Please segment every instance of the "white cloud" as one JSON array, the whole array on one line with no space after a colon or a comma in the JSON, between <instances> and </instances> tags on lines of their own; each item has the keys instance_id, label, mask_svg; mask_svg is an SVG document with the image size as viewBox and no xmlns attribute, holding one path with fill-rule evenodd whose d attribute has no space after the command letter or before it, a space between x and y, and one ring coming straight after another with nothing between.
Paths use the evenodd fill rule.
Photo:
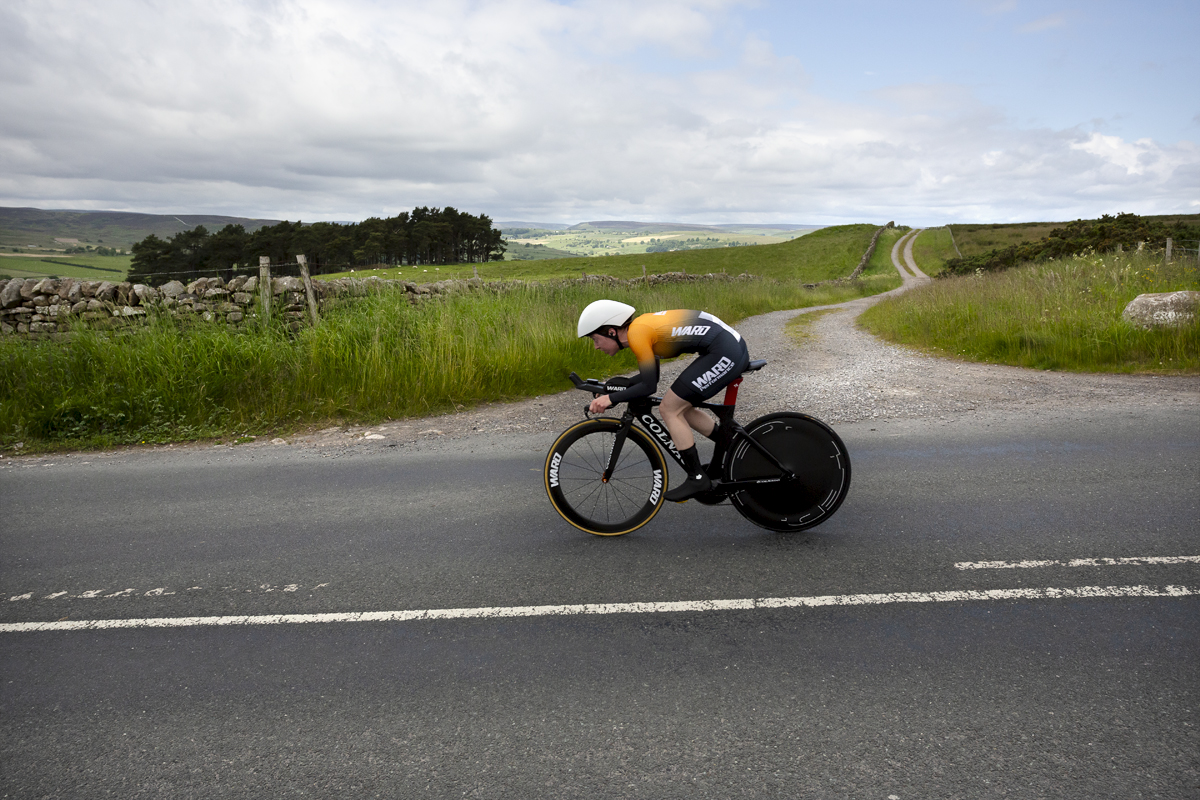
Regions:
<instances>
[{"instance_id":1,"label":"white cloud","mask_svg":"<svg viewBox=\"0 0 1200 800\"><path fill-rule=\"evenodd\" d=\"M946 83L896 85L860 102L840 102L811 93L802 65L754 36L742 36L732 61L709 57L725 46L723 19L732 3L677 0L560 4L546 0L351 3L328 0L158 4L116 0L102 5L11 1L0 12L0 101L9 112L0 119L0 204L226 213L311 219L354 219L428 204L453 206L502 218L838 221L893 218L903 209L916 221L1064 217L1115 210L1177 210L1196 196L1185 176L1200 163L1196 148L1070 131L1022 130L960 86Z\"/></svg>"},{"instance_id":2,"label":"white cloud","mask_svg":"<svg viewBox=\"0 0 1200 800\"><path fill-rule=\"evenodd\" d=\"M1164 158L1163 150L1149 139L1141 139L1134 142L1127 142L1117 136L1111 136L1093 133L1086 141L1070 143L1073 149L1081 150L1096 156L1105 162L1122 168L1130 175L1144 175L1148 168L1156 171L1160 175L1169 172L1174 165L1171 159Z\"/></svg>"}]
</instances>

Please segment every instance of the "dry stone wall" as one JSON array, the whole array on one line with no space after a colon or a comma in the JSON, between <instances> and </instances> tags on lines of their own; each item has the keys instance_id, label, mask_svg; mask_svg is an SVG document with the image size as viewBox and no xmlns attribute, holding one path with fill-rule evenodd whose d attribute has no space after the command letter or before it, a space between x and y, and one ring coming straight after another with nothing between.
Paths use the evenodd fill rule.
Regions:
<instances>
[{"instance_id":1,"label":"dry stone wall","mask_svg":"<svg viewBox=\"0 0 1200 800\"><path fill-rule=\"evenodd\" d=\"M0 335L30 338L59 338L66 335L73 320L84 320L92 327L119 328L143 324L149 316L165 314L183 320L223 325L240 330L259 317L260 289L258 276L237 276L227 281L220 278L201 278L186 284L175 280L156 288L127 282L89 281L66 278L37 278L0 280ZM520 281L485 283L478 279L441 281L425 284L370 277L311 281L319 308L324 308L378 291L403 291L413 304L441 295L478 290L504 291L528 284ZM272 314L279 313L294 330L302 326L307 315L306 296L301 279L294 277L271 278ZM655 285L672 282L703 280L747 280L753 276L689 275L682 273L666 273L626 281L605 276L591 276L567 282L583 283Z\"/></svg>"}]
</instances>

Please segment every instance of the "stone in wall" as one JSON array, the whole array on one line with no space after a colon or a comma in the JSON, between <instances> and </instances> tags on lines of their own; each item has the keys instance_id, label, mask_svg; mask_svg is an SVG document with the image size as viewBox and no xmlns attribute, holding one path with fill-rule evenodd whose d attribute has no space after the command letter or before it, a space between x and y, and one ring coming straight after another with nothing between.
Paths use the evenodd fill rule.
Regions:
<instances>
[{"instance_id":1,"label":"stone in wall","mask_svg":"<svg viewBox=\"0 0 1200 800\"><path fill-rule=\"evenodd\" d=\"M132 288L135 295L140 305L152 304L158 301L160 296L157 290L149 286L142 284L134 284Z\"/></svg>"},{"instance_id":2,"label":"stone in wall","mask_svg":"<svg viewBox=\"0 0 1200 800\"><path fill-rule=\"evenodd\" d=\"M174 299L186 291L184 284L177 280L172 280L157 288L159 292L163 297Z\"/></svg>"},{"instance_id":3,"label":"stone in wall","mask_svg":"<svg viewBox=\"0 0 1200 800\"><path fill-rule=\"evenodd\" d=\"M286 276L272 279L272 295L279 295L289 291L298 292L303 292L304 288L300 279L292 276Z\"/></svg>"},{"instance_id":4,"label":"stone in wall","mask_svg":"<svg viewBox=\"0 0 1200 800\"><path fill-rule=\"evenodd\" d=\"M12 279L7 281L3 289L0 289L0 308L5 309L11 308L20 304L22 300L21 293L21 287L24 282L19 279Z\"/></svg>"}]
</instances>

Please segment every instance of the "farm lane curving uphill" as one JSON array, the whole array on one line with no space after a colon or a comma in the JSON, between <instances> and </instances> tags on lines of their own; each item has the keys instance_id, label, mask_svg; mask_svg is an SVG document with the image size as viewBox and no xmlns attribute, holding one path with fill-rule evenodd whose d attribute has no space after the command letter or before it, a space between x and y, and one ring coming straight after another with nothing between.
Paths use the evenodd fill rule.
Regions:
<instances>
[{"instance_id":1,"label":"farm lane curving uphill","mask_svg":"<svg viewBox=\"0 0 1200 800\"><path fill-rule=\"evenodd\" d=\"M903 254L904 258L904 265L911 274L919 282L926 282L930 280L928 276L918 267L913 256L913 247L916 240L923 229L913 229L904 242ZM896 250L894 249L892 254L893 262L903 276L904 270L900 266L896 258Z\"/></svg>"},{"instance_id":2,"label":"farm lane curving uphill","mask_svg":"<svg viewBox=\"0 0 1200 800\"><path fill-rule=\"evenodd\" d=\"M1063 375L937 359L879 342L853 325L868 297L812 321L813 340L799 348L782 333L791 311L743 320L737 327L768 366L743 384L739 419L791 406L836 423L855 464L851 495L830 522L798 536L765 534L725 507L669 506L644 530L609 541L567 527L548 506L540 481L545 450L558 431L583 415L580 392L363 429L329 429L276 445L165 448L0 459L0 624L119 619L91 630L0 631L0 796L260 796L277 794L460 797L992 797L1197 796L1200 738L1200 583L1200 381L1193 377ZM582 604L628 604L598 614L569 610Z\"/></svg>"}]
</instances>

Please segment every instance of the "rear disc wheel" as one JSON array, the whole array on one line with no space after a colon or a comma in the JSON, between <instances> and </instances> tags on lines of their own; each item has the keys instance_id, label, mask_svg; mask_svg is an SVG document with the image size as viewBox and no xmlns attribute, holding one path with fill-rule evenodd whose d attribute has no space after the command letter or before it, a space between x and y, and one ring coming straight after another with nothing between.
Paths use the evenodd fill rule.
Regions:
<instances>
[{"instance_id":1,"label":"rear disc wheel","mask_svg":"<svg viewBox=\"0 0 1200 800\"><path fill-rule=\"evenodd\" d=\"M841 504L849 490L851 473L848 453L843 442L829 426L813 417L801 413L783 412L760 417L745 427L746 432L795 475L795 480L760 485L730 495L732 503L745 518L761 527L780 532L800 531L817 525L829 518ZM726 458L726 473L732 482L777 477L780 471L750 443L739 439Z\"/></svg>"}]
</instances>

